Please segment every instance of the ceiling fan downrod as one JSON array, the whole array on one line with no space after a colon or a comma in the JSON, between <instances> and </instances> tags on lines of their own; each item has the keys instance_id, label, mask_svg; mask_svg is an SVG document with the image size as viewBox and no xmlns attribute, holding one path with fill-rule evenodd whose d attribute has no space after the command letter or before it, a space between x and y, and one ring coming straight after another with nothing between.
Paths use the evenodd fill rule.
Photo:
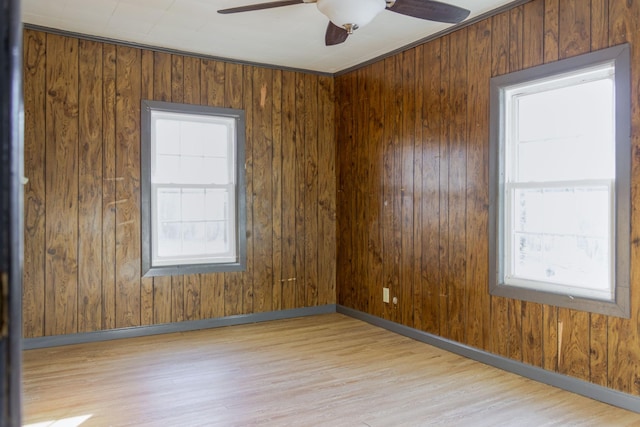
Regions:
<instances>
[{"instance_id":1,"label":"ceiling fan downrod","mask_svg":"<svg viewBox=\"0 0 640 427\"><path fill-rule=\"evenodd\" d=\"M353 31L357 30L359 28L357 24L355 24L347 23L343 25L348 34L353 34Z\"/></svg>"}]
</instances>

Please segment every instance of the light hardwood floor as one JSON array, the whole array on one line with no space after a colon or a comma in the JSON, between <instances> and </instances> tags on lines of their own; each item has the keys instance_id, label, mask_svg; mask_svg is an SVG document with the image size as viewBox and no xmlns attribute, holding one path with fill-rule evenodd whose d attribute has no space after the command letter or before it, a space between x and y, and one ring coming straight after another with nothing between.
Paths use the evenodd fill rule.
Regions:
<instances>
[{"instance_id":1,"label":"light hardwood floor","mask_svg":"<svg viewBox=\"0 0 640 427\"><path fill-rule=\"evenodd\" d=\"M449 353L339 314L331 314L263 323L98 343L24 351L24 425L139 426L416 426L431 425L454 426L640 426L640 415L529 380Z\"/></svg>"}]
</instances>

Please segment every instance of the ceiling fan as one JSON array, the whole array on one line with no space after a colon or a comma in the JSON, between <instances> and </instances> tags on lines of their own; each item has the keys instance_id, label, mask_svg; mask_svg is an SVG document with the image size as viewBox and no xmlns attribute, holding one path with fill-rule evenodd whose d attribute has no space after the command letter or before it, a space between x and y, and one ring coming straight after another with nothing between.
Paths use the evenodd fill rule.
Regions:
<instances>
[{"instance_id":1,"label":"ceiling fan","mask_svg":"<svg viewBox=\"0 0 640 427\"><path fill-rule=\"evenodd\" d=\"M218 13L226 14L260 10L306 3L316 3L319 10L330 19L325 35L325 44L329 46L343 43L352 32L372 21L382 10L386 9L401 14L427 20L449 23L458 23L466 19L471 11L452 5L432 0L280 0L219 10Z\"/></svg>"}]
</instances>

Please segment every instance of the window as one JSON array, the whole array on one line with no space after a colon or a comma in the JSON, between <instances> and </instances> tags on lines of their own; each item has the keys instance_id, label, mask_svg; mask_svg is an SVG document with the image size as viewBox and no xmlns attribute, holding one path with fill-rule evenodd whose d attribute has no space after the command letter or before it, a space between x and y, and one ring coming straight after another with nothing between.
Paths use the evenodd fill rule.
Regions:
<instances>
[{"instance_id":1,"label":"window","mask_svg":"<svg viewBox=\"0 0 640 427\"><path fill-rule=\"evenodd\" d=\"M629 48L624 45L494 78L491 82L490 206L490 292L496 295L624 317L629 317L630 186L630 93Z\"/></svg>"},{"instance_id":2,"label":"window","mask_svg":"<svg viewBox=\"0 0 640 427\"><path fill-rule=\"evenodd\" d=\"M244 111L237 110L142 100L142 268L144 276L196 273L219 271L238 271L244 269L246 253L244 167Z\"/></svg>"}]
</instances>

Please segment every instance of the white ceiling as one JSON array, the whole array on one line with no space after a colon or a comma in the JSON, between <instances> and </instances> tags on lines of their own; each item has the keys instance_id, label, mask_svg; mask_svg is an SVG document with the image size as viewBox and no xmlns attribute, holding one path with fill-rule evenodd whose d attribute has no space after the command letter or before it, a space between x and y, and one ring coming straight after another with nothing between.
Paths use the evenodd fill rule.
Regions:
<instances>
[{"instance_id":1,"label":"white ceiling","mask_svg":"<svg viewBox=\"0 0 640 427\"><path fill-rule=\"evenodd\" d=\"M386 54L447 29L451 25L417 19L384 10L368 25L358 30L342 44L328 47L324 45L324 35L329 20L316 9L316 4L302 4L265 10L223 15L215 12L220 9L265 2L270 0L22 0L23 23L120 41L240 61L333 74ZM471 14L467 21L518 0L440 0L471 10Z\"/></svg>"}]
</instances>

